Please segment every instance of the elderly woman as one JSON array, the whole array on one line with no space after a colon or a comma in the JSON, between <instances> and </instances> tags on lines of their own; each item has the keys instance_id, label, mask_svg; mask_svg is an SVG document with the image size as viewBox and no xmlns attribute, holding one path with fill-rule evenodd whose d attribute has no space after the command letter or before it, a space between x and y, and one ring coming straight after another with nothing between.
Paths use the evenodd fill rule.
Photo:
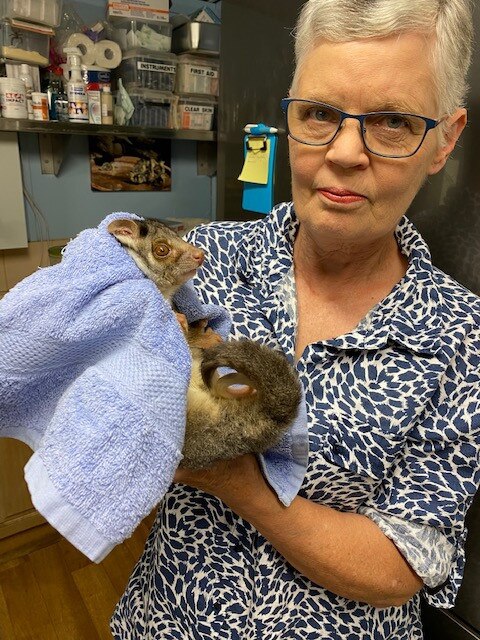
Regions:
<instances>
[{"instance_id":1,"label":"elderly woman","mask_svg":"<svg viewBox=\"0 0 480 640\"><path fill-rule=\"evenodd\" d=\"M404 214L424 181L443 168L466 123L464 100L472 30L468 0L310 0L303 7L296 30L296 69L289 97L283 100L289 136L293 202L279 205L262 221L214 224L195 230L190 240L205 249L209 257L195 283L203 300L223 305L232 313L234 337L249 337L284 351L295 363L306 394L309 436L308 468L300 492L286 508L268 484L255 457L247 456L195 473L179 469L176 484L164 500L142 557L111 622L115 639L276 640L313 639L412 640L422 638L419 604L420 591L433 606L452 607L462 576L465 514L480 481L480 300L432 265L428 247Z\"/></svg>"}]
</instances>

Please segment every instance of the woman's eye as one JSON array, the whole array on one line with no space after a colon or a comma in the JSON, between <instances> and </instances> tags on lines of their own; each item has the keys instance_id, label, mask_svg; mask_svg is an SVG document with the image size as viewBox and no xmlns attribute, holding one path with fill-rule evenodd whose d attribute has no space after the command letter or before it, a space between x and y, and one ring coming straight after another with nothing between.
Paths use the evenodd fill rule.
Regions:
<instances>
[{"instance_id":1,"label":"woman's eye","mask_svg":"<svg viewBox=\"0 0 480 640\"><path fill-rule=\"evenodd\" d=\"M385 126L392 129L399 129L408 126L408 123L406 119L402 117L394 115L395 116L386 116L384 122Z\"/></svg>"},{"instance_id":2,"label":"woman's eye","mask_svg":"<svg viewBox=\"0 0 480 640\"><path fill-rule=\"evenodd\" d=\"M153 254L154 252L155 257L162 258L167 256L170 252L170 248L167 244L163 243L159 243L154 246Z\"/></svg>"},{"instance_id":3,"label":"woman's eye","mask_svg":"<svg viewBox=\"0 0 480 640\"><path fill-rule=\"evenodd\" d=\"M314 108L316 109L311 109L308 114L308 116L318 121L327 121L330 119L330 115L326 110L322 109Z\"/></svg>"}]
</instances>

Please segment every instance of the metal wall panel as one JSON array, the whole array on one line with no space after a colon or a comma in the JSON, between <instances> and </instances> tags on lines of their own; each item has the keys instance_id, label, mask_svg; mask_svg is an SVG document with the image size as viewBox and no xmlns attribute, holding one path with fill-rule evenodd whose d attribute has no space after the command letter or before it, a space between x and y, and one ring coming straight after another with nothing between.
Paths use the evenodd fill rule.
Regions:
<instances>
[{"instance_id":1,"label":"metal wall panel","mask_svg":"<svg viewBox=\"0 0 480 640\"><path fill-rule=\"evenodd\" d=\"M222 0L221 92L219 102L218 219L237 220L260 217L244 212L241 207L241 184L237 179L243 163L243 128L246 123L261 121L284 128L279 102L288 90L293 70L293 42L291 32L303 0ZM469 123L456 150L443 171L426 183L411 206L409 216L417 226L431 248L434 263L476 293L480 294L480 124L480 48L478 45L470 75ZM463 584L454 609L445 612L424 606L426 640L480 640L480 493L468 514L467 562ZM275 202L291 199L286 138L280 134L276 171ZM475 2L476 39L480 38L480 3Z\"/></svg>"},{"instance_id":2,"label":"metal wall panel","mask_svg":"<svg viewBox=\"0 0 480 640\"><path fill-rule=\"evenodd\" d=\"M235 220L256 218L261 216L244 212L241 207L242 185L237 179L243 164L243 127L249 123L262 122L283 128L283 116L279 102L288 92L293 70L293 39L291 34L302 0L222 0L221 74L218 123L217 219ZM286 136L280 134L277 152L277 165L275 189L275 203L291 199Z\"/></svg>"}]
</instances>

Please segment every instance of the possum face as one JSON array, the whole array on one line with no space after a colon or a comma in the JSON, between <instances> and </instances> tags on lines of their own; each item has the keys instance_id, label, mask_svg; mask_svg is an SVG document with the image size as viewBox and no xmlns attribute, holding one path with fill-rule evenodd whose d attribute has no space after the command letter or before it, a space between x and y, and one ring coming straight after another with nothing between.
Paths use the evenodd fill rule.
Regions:
<instances>
[{"instance_id":1,"label":"possum face","mask_svg":"<svg viewBox=\"0 0 480 640\"><path fill-rule=\"evenodd\" d=\"M204 260L204 251L186 242L167 226L154 219L136 220L126 219L124 220L115 220L109 224L108 229L127 250L145 275L155 282L162 294L169 299L181 285L191 278Z\"/></svg>"}]
</instances>

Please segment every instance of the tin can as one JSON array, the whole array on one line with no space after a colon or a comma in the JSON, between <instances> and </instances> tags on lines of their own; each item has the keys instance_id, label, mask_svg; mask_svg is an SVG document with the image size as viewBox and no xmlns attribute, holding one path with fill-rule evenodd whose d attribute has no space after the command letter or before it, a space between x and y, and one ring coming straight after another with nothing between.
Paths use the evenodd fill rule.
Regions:
<instances>
[{"instance_id":1,"label":"tin can","mask_svg":"<svg viewBox=\"0 0 480 640\"><path fill-rule=\"evenodd\" d=\"M48 97L47 93L37 92L32 92L32 101L34 120L39 121L49 121Z\"/></svg>"},{"instance_id":2,"label":"tin can","mask_svg":"<svg viewBox=\"0 0 480 640\"><path fill-rule=\"evenodd\" d=\"M24 82L20 79L8 78L0 78L0 99L2 116L6 118L28 118L26 95L26 87Z\"/></svg>"}]
</instances>

